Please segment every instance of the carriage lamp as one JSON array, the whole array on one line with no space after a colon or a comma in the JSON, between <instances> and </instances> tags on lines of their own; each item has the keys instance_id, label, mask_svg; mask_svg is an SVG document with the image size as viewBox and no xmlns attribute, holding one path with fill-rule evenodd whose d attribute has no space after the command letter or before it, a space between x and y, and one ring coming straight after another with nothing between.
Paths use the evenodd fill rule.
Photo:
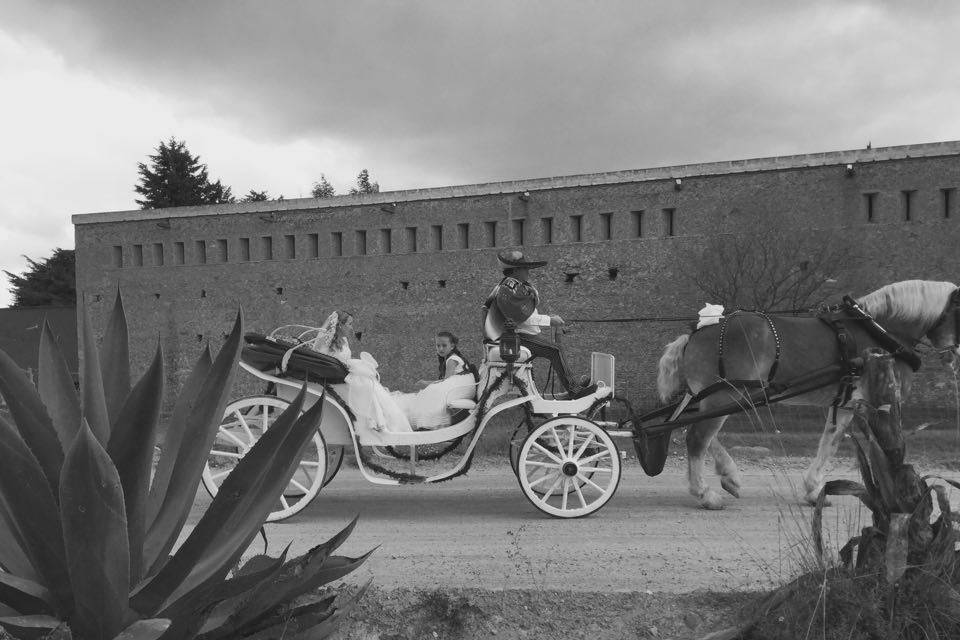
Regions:
<instances>
[{"instance_id":1,"label":"carriage lamp","mask_svg":"<svg viewBox=\"0 0 960 640\"><path fill-rule=\"evenodd\" d=\"M503 333L500 338L499 345L499 352L501 359L509 365L513 365L519 358L521 345L519 336L516 332L516 327L514 321L506 320Z\"/></svg>"},{"instance_id":2,"label":"carriage lamp","mask_svg":"<svg viewBox=\"0 0 960 640\"><path fill-rule=\"evenodd\" d=\"M396 203L390 203L381 206L380 209L383 212L391 214L396 213L397 206Z\"/></svg>"},{"instance_id":3,"label":"carriage lamp","mask_svg":"<svg viewBox=\"0 0 960 640\"><path fill-rule=\"evenodd\" d=\"M521 201L524 202L528 202L530 199L530 192L528 191L524 191L518 196Z\"/></svg>"},{"instance_id":4,"label":"carriage lamp","mask_svg":"<svg viewBox=\"0 0 960 640\"><path fill-rule=\"evenodd\" d=\"M853 164L847 164L845 168L845 172L847 177L852 177L855 173L855 169Z\"/></svg>"},{"instance_id":5,"label":"carriage lamp","mask_svg":"<svg viewBox=\"0 0 960 640\"><path fill-rule=\"evenodd\" d=\"M682 189L682 179L677 177L674 181L674 190L679 191Z\"/></svg>"}]
</instances>

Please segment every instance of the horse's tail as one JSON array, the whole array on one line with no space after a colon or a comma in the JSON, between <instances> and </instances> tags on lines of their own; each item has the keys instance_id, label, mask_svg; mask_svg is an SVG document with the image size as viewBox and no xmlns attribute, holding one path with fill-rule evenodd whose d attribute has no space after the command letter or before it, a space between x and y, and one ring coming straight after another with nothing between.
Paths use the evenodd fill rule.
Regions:
<instances>
[{"instance_id":1,"label":"horse's tail","mask_svg":"<svg viewBox=\"0 0 960 640\"><path fill-rule=\"evenodd\" d=\"M666 402L676 394L681 389L681 361L684 350L690 338L690 334L683 334L665 347L659 363L657 386L661 401Z\"/></svg>"}]
</instances>

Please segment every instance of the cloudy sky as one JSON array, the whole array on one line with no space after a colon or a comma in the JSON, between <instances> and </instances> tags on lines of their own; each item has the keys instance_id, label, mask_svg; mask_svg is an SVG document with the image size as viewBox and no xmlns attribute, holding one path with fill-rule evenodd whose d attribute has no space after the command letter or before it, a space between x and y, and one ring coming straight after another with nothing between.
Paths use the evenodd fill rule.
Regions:
<instances>
[{"instance_id":1,"label":"cloudy sky","mask_svg":"<svg viewBox=\"0 0 960 640\"><path fill-rule=\"evenodd\" d=\"M306 196L321 172L342 192L363 167L388 190L854 148L960 139L960 7L957 3L712 1L703 2L455 0L408 2L77 1L0 0L0 269L22 271L26 256L45 257L56 247L73 247L72 213L134 209L136 167L162 140L176 135L238 196L253 188L289 198Z\"/></svg>"}]
</instances>

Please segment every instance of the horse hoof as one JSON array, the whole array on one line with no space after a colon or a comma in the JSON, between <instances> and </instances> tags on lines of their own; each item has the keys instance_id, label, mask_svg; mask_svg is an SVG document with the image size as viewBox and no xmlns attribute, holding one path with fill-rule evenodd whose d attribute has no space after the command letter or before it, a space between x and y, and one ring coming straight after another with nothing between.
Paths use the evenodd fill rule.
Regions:
<instances>
[{"instance_id":1,"label":"horse hoof","mask_svg":"<svg viewBox=\"0 0 960 640\"><path fill-rule=\"evenodd\" d=\"M721 496L711 489L709 489L700 497L700 504L702 508L709 510L721 510L725 507Z\"/></svg>"},{"instance_id":2,"label":"horse hoof","mask_svg":"<svg viewBox=\"0 0 960 640\"><path fill-rule=\"evenodd\" d=\"M740 484L738 479L733 477L721 477L721 485L723 489L736 498L740 499Z\"/></svg>"}]
</instances>

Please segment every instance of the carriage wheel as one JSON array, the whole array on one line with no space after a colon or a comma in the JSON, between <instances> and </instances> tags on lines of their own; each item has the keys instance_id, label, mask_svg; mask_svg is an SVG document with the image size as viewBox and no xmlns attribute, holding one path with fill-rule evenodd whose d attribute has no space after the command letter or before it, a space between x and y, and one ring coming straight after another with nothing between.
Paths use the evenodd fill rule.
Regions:
<instances>
[{"instance_id":1,"label":"carriage wheel","mask_svg":"<svg viewBox=\"0 0 960 640\"><path fill-rule=\"evenodd\" d=\"M253 396L234 401L227 405L205 467L202 479L204 486L211 496L215 496L221 484L236 465L289 405L288 401L272 396ZM331 480L333 474L328 474L330 454L321 435L318 431L309 443L299 464L274 509L267 517L266 522L276 522L296 514L309 504L323 485ZM338 456L342 460L342 446ZM339 461L333 472L339 467Z\"/></svg>"},{"instance_id":2,"label":"carriage wheel","mask_svg":"<svg viewBox=\"0 0 960 640\"><path fill-rule=\"evenodd\" d=\"M519 480L519 462L520 452L526 436L533 431L526 426L523 422L514 431L509 444L509 456L512 470ZM575 491L574 484L582 488L587 480L593 477L594 471L586 471L582 474L584 479L577 478L566 486L567 493ZM553 453L559 455L558 451L551 435L544 435L539 440L539 444ZM601 450L600 444L590 443L584 452L584 456L593 455ZM539 496L543 496L548 487L536 485L532 490ZM553 493L557 494L563 488L556 488Z\"/></svg>"},{"instance_id":3,"label":"carriage wheel","mask_svg":"<svg viewBox=\"0 0 960 640\"><path fill-rule=\"evenodd\" d=\"M602 428L588 420L575 416L563 416L548 421L537 427L527 436L519 451L517 477L524 494L533 505L551 516L567 518L581 517L597 511L612 498L619 484L621 469L620 454L615 444Z\"/></svg>"}]
</instances>

